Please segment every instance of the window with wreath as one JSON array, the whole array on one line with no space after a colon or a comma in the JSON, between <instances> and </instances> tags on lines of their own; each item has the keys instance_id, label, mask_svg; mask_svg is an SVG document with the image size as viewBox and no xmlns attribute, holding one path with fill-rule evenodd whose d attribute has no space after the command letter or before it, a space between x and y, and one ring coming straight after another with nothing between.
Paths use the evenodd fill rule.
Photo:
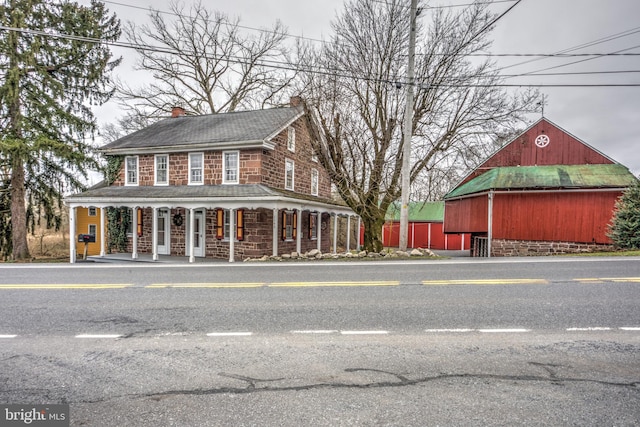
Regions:
<instances>
[{"instance_id":1,"label":"window with wreath","mask_svg":"<svg viewBox=\"0 0 640 427\"><path fill-rule=\"evenodd\" d=\"M231 210L225 209L216 209L215 232L217 240L229 241L231 238ZM239 209L235 211L235 241L244 241L244 209Z\"/></svg>"}]
</instances>

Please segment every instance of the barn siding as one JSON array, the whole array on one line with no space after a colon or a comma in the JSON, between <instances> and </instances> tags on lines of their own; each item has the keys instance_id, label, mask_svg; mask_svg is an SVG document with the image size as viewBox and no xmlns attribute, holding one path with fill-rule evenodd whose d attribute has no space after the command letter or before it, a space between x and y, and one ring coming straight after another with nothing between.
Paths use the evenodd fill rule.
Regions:
<instances>
[{"instance_id":1,"label":"barn siding","mask_svg":"<svg viewBox=\"0 0 640 427\"><path fill-rule=\"evenodd\" d=\"M486 194L459 200L450 200L445 202L444 232L448 234L451 233L484 233L488 232L488 197Z\"/></svg>"},{"instance_id":2,"label":"barn siding","mask_svg":"<svg viewBox=\"0 0 640 427\"><path fill-rule=\"evenodd\" d=\"M493 209L493 239L541 241L571 242L611 244L611 240L606 236L607 226L611 219L616 200L622 193L618 192L567 192L516 194L496 194Z\"/></svg>"},{"instance_id":3,"label":"barn siding","mask_svg":"<svg viewBox=\"0 0 640 427\"><path fill-rule=\"evenodd\" d=\"M546 120L542 119L521 135L516 138L484 162L458 185L459 186L471 180L489 170L498 167L523 166L568 165L601 164L614 164L611 160L591 147ZM539 134L546 134L550 139L549 146L542 148L537 147L534 141Z\"/></svg>"},{"instance_id":4,"label":"barn siding","mask_svg":"<svg viewBox=\"0 0 640 427\"><path fill-rule=\"evenodd\" d=\"M444 234L442 222L410 222L408 233L408 248L424 248L440 250L466 250L470 248L470 234ZM399 239L400 223L397 221L389 221L384 224L382 230L383 246L388 247L399 247ZM363 241L364 226L361 229L361 241Z\"/></svg>"}]
</instances>

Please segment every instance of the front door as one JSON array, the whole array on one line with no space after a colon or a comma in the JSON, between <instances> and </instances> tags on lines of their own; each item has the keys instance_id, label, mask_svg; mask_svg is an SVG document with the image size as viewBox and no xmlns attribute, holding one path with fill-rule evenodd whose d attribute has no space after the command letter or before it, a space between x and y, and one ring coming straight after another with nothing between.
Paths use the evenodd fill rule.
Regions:
<instances>
[{"instance_id":1,"label":"front door","mask_svg":"<svg viewBox=\"0 0 640 427\"><path fill-rule=\"evenodd\" d=\"M158 254L165 255L170 255L170 231L169 227L170 223L169 218L169 210L158 210L158 217L157 240L158 244L157 248Z\"/></svg>"},{"instance_id":2,"label":"front door","mask_svg":"<svg viewBox=\"0 0 640 427\"><path fill-rule=\"evenodd\" d=\"M205 218L204 211L199 210L194 212L194 228L193 232L188 232L188 237L193 238L194 248L194 256L199 257L204 257L205 249L205 241L204 234ZM190 242L187 240L186 255L189 256L189 248ZM187 217L187 229L191 228L190 225L189 217Z\"/></svg>"}]
</instances>

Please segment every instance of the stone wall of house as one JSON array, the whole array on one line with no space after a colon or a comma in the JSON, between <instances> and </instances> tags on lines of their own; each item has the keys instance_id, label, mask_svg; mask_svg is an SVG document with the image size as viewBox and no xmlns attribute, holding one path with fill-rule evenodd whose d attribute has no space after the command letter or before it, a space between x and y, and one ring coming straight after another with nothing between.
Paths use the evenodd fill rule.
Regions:
<instances>
[{"instance_id":1,"label":"stone wall of house","mask_svg":"<svg viewBox=\"0 0 640 427\"><path fill-rule=\"evenodd\" d=\"M513 240L493 239L491 246L492 256L498 257L519 256L540 256L562 254L583 253L612 250L613 246L609 245L567 242L524 241L522 240Z\"/></svg>"},{"instance_id":2,"label":"stone wall of house","mask_svg":"<svg viewBox=\"0 0 640 427\"><path fill-rule=\"evenodd\" d=\"M285 159L294 160L294 187L293 191L305 195L311 195L311 174L312 169L318 170L318 198L331 199L331 187L329 175L319 163L313 160L313 152L308 130L304 118L300 118L290 126L295 129L295 149L292 151L287 148L288 128L284 129L271 140L276 146L274 150L260 149L239 150L239 184L261 184L280 189L285 189ZM189 153L168 153L169 185L181 186L189 184ZM203 156L203 185L222 185L222 151L204 151ZM138 174L139 186L153 186L155 182L155 154L150 154L138 155ZM125 185L125 162L123 162L118 176L112 185L119 186Z\"/></svg>"},{"instance_id":3,"label":"stone wall of house","mask_svg":"<svg viewBox=\"0 0 640 427\"><path fill-rule=\"evenodd\" d=\"M266 255L272 256L273 250L273 212L268 209L259 209L255 210L244 210L245 232L245 240L235 242L235 260L240 261L246 258L254 258ZM185 237L186 227L189 216L185 209L172 209L169 214L171 242L171 256L186 256L186 241ZM229 259L229 241L217 240L215 229L215 210L207 210L205 216L205 257L210 258ZM153 234L153 210L149 208L144 208L142 218L143 234L137 238L138 253L145 254L152 254ZM308 237L310 211L302 211L301 250L304 253L317 248L317 240ZM321 252L327 252L331 251L330 214L323 214L320 226L321 236ZM281 225L281 216L279 212L278 217L278 255L289 254L296 251L296 241L282 241L280 235ZM183 217L183 222L180 226L173 224L173 217L178 214ZM130 236L127 251L132 253L133 247L133 240Z\"/></svg>"}]
</instances>

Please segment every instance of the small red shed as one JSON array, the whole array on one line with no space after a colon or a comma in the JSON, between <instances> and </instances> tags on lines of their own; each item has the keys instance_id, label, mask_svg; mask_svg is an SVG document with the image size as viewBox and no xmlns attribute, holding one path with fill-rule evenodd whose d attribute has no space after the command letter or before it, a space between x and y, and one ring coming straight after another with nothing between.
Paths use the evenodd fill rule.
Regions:
<instances>
[{"instance_id":1,"label":"small red shed","mask_svg":"<svg viewBox=\"0 0 640 427\"><path fill-rule=\"evenodd\" d=\"M626 168L544 118L515 138L473 171L455 188L445 196L444 233L472 233L472 255L478 256L538 255L586 251L610 246L612 242L607 236L607 226L611 219L616 199L636 179Z\"/></svg>"},{"instance_id":2,"label":"small red shed","mask_svg":"<svg viewBox=\"0 0 640 427\"><path fill-rule=\"evenodd\" d=\"M436 202L413 202L409 204L408 209L409 220L408 227L408 248L424 248L440 250L469 250L471 234L445 234L443 229L444 211L444 201ZM387 211L386 220L382 231L383 247L398 247L400 230L400 204L392 204Z\"/></svg>"}]
</instances>

